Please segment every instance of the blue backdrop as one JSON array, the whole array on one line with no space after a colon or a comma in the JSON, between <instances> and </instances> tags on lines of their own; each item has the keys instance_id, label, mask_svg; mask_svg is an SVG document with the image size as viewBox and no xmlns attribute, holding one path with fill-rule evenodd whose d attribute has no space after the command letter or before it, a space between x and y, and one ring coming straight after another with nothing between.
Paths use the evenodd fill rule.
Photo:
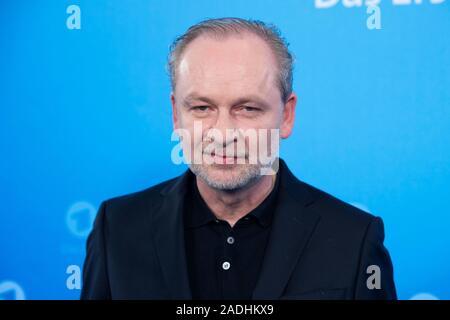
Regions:
<instances>
[{"instance_id":1,"label":"blue backdrop","mask_svg":"<svg viewBox=\"0 0 450 320\"><path fill-rule=\"evenodd\" d=\"M169 43L190 25L206 18L228 16L259 19L279 26L296 57L295 89L299 96L296 124L293 136L282 143L282 155L298 177L344 200L382 217L386 228L386 244L392 255L399 298L450 298L450 80L450 0L404 1L383 0L379 5L380 29L369 29L367 20L373 18L358 1L329 0L181 1L90 1L42 0L38 1L0 1L0 298L7 299L74 299L79 297L78 269L84 261L86 238L99 204L104 199L142 189L181 173L186 167L172 165L169 152L176 143L170 141L171 129L170 89L165 64Z\"/></svg>"}]
</instances>

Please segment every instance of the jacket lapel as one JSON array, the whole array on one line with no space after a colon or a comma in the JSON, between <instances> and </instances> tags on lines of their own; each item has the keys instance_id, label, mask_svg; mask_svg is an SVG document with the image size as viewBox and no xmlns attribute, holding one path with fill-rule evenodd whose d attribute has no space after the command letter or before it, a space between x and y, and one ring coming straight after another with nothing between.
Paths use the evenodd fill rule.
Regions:
<instances>
[{"instance_id":1,"label":"jacket lapel","mask_svg":"<svg viewBox=\"0 0 450 320\"><path fill-rule=\"evenodd\" d=\"M274 215L271 233L257 284L253 293L253 299L277 299L282 295L285 288L296 264L300 258L320 218L314 211L308 209L308 205L313 202L312 194L306 189L305 185L301 182L290 172L285 163L281 159L280 174L281 179L277 205Z\"/></svg>"},{"instance_id":2,"label":"jacket lapel","mask_svg":"<svg viewBox=\"0 0 450 320\"><path fill-rule=\"evenodd\" d=\"M280 188L278 198L278 205L274 214L271 233L257 284L253 293L253 299L278 299L282 294L292 272L315 228L321 217L307 207L313 202L313 197L303 184L291 173L284 162L280 158ZM184 198L192 173L188 169L183 175L167 186L161 192L162 202L159 208L155 210L152 222L155 245L163 274L168 287L171 299L187 300L192 298L189 282L184 241L183 211Z\"/></svg>"},{"instance_id":3,"label":"jacket lapel","mask_svg":"<svg viewBox=\"0 0 450 320\"><path fill-rule=\"evenodd\" d=\"M188 181L191 174L188 169L184 174L161 191L163 198L160 208L154 212L153 221L152 225L154 229L152 232L154 236L155 245L163 274L168 288L171 299L187 300L191 298L184 243L183 208L185 194L188 187Z\"/></svg>"}]
</instances>

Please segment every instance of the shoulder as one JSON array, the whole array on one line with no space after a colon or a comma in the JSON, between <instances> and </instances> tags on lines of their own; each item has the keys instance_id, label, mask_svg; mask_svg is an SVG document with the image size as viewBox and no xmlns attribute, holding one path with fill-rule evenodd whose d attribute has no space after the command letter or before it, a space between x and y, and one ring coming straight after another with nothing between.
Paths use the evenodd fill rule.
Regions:
<instances>
[{"instance_id":1,"label":"shoulder","mask_svg":"<svg viewBox=\"0 0 450 320\"><path fill-rule=\"evenodd\" d=\"M321 224L326 224L335 229L353 230L358 229L364 229L368 227L372 221L379 219L372 214L360 209L336 197L329 193L299 179L290 171L286 163L282 159L280 163L281 175L281 184L282 190L290 195L289 199L295 200L299 206L307 208L307 213L316 215L320 217Z\"/></svg>"},{"instance_id":2,"label":"shoulder","mask_svg":"<svg viewBox=\"0 0 450 320\"><path fill-rule=\"evenodd\" d=\"M371 229L375 229L380 239L384 238L383 223L381 218L373 214L356 207L334 196L327 192L297 179L298 188L289 191L293 197L299 197L300 191L309 195L309 202L306 207L309 214L314 214L319 216L319 230L324 233L332 237L344 238L350 241L359 241L366 237Z\"/></svg>"},{"instance_id":3,"label":"shoulder","mask_svg":"<svg viewBox=\"0 0 450 320\"><path fill-rule=\"evenodd\" d=\"M376 217L373 214L356 207L333 195L301 181L312 195L314 200L312 205L320 213L323 218L335 221L340 221L350 223L352 222L356 224L365 224L371 221Z\"/></svg>"},{"instance_id":4,"label":"shoulder","mask_svg":"<svg viewBox=\"0 0 450 320\"><path fill-rule=\"evenodd\" d=\"M107 199L102 202L99 212L101 212L109 225L119 225L123 226L133 224L139 224L149 219L151 214L162 202L162 191L174 185L181 177L176 177L164 181L145 189L131 193Z\"/></svg>"}]
</instances>

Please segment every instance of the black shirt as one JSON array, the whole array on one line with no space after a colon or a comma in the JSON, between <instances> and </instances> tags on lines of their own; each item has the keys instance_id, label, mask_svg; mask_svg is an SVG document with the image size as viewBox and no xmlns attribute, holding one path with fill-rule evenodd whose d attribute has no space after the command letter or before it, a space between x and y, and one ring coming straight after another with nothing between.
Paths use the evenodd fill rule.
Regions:
<instances>
[{"instance_id":1,"label":"black shirt","mask_svg":"<svg viewBox=\"0 0 450 320\"><path fill-rule=\"evenodd\" d=\"M218 220L202 198L198 190L195 177L191 180L191 186L186 199L184 226L185 232L186 253L190 285L193 299L250 299L258 278L271 228L273 212L276 206L279 183L279 177L277 176L273 190L259 206L237 221L233 228L225 221Z\"/></svg>"}]
</instances>

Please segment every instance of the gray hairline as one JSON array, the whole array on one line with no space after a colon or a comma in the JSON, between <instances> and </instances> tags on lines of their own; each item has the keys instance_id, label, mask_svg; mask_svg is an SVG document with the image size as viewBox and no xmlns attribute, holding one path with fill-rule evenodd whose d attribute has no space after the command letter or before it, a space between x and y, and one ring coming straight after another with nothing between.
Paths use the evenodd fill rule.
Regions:
<instances>
[{"instance_id":1,"label":"gray hairline","mask_svg":"<svg viewBox=\"0 0 450 320\"><path fill-rule=\"evenodd\" d=\"M205 35L214 36L218 38L225 37L232 35L240 35L247 32L257 36L264 41L271 49L274 54L278 64L278 85L283 102L286 102L292 92L293 78L293 68L294 58L288 48L289 45L281 35L280 31L275 25L256 20L249 20L238 18L221 18L217 19L207 19L190 27L186 32L174 40L169 49L167 68L171 83L172 89L175 90L176 82L176 74L180 59L189 44L200 36Z\"/></svg>"}]
</instances>

